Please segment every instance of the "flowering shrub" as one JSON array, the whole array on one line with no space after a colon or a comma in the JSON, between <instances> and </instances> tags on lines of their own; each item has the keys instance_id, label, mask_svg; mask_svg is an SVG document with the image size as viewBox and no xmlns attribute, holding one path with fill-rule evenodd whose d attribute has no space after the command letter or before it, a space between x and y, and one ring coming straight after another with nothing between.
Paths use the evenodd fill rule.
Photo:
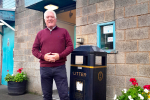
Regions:
<instances>
[{"instance_id":1,"label":"flowering shrub","mask_svg":"<svg viewBox=\"0 0 150 100\"><path fill-rule=\"evenodd\" d=\"M6 82L10 81L19 82L23 82L23 81L28 79L27 76L27 74L23 72L22 73L23 68L20 68L16 71L19 72L15 75L11 75L8 73L5 78L5 81L8 81ZM9 72L8 69L7 71Z\"/></svg>"},{"instance_id":2,"label":"flowering shrub","mask_svg":"<svg viewBox=\"0 0 150 100\"><path fill-rule=\"evenodd\" d=\"M149 89L150 91L150 85L146 85L142 87L145 89L143 89L139 86L138 85L137 80L134 78L132 78L128 81L132 82L132 84L131 88L128 89L128 91L125 89L122 90L122 95L117 97L115 94L114 100L150 100L150 94Z\"/></svg>"}]
</instances>

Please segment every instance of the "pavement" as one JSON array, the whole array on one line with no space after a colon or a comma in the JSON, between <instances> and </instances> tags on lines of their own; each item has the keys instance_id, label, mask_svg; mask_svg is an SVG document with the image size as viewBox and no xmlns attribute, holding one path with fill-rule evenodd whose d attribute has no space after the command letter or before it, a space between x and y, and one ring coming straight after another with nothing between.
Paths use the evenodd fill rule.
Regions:
<instances>
[{"instance_id":1,"label":"pavement","mask_svg":"<svg viewBox=\"0 0 150 100\"><path fill-rule=\"evenodd\" d=\"M0 85L0 100L43 100L43 97L41 95L37 95L29 93L28 93L21 95L13 96L15 95L8 95L7 88L8 87L4 85ZM58 94L54 94L56 95L53 95L53 100L60 100Z\"/></svg>"}]
</instances>

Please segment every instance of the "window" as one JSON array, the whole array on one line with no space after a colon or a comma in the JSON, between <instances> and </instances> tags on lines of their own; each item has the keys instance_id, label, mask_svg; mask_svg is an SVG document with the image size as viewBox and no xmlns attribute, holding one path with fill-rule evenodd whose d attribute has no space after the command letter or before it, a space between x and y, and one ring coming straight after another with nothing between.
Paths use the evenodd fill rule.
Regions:
<instances>
[{"instance_id":1,"label":"window","mask_svg":"<svg viewBox=\"0 0 150 100\"><path fill-rule=\"evenodd\" d=\"M3 8L5 8L10 9L15 8L15 0L4 0L2 1L3 5L2 3Z\"/></svg>"},{"instance_id":2,"label":"window","mask_svg":"<svg viewBox=\"0 0 150 100\"><path fill-rule=\"evenodd\" d=\"M111 22L99 24L97 26L97 46L108 53L116 53L115 46L115 21L113 21Z\"/></svg>"}]
</instances>

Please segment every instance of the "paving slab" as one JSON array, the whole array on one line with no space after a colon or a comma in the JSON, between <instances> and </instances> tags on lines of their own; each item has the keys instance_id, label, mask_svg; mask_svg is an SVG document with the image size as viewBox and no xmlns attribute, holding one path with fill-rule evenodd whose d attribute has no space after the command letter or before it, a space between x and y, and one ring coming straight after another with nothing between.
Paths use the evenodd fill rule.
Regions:
<instances>
[{"instance_id":1,"label":"paving slab","mask_svg":"<svg viewBox=\"0 0 150 100\"><path fill-rule=\"evenodd\" d=\"M4 85L0 85L0 100L43 100L43 97L39 95L32 94L28 93L21 95L16 95L18 96L12 95L8 95L7 88L8 87ZM56 95L53 95L53 100L60 100L58 94L54 94Z\"/></svg>"}]
</instances>

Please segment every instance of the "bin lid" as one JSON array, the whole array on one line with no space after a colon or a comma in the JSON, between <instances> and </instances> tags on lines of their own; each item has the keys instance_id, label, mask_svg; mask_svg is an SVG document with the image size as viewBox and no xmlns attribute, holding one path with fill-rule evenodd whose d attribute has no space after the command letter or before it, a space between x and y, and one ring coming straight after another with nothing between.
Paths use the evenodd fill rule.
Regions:
<instances>
[{"instance_id":1,"label":"bin lid","mask_svg":"<svg viewBox=\"0 0 150 100\"><path fill-rule=\"evenodd\" d=\"M83 54L87 53L90 54L88 53L92 54L91 53L97 54L95 53L105 53L103 54L107 53L106 54L108 53L96 46L88 45L83 45L81 46L80 46L75 49L74 49L72 53L77 53L77 54L81 53L85 53Z\"/></svg>"}]
</instances>

